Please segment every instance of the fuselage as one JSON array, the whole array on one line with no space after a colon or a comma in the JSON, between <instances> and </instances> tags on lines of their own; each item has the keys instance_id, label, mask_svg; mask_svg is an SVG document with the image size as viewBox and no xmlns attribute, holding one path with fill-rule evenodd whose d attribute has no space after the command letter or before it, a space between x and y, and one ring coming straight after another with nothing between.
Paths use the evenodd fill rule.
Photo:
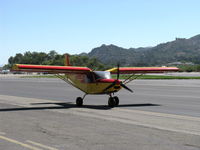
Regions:
<instances>
[{"instance_id":1,"label":"fuselage","mask_svg":"<svg viewBox=\"0 0 200 150\"><path fill-rule=\"evenodd\" d=\"M88 94L106 94L118 92L121 88L120 83L121 81L116 79L112 79L110 73L111 72L106 71L93 71L86 74L70 74L66 75L69 80L72 84L73 85L82 91ZM114 84L115 85L108 89L105 89L112 84Z\"/></svg>"}]
</instances>

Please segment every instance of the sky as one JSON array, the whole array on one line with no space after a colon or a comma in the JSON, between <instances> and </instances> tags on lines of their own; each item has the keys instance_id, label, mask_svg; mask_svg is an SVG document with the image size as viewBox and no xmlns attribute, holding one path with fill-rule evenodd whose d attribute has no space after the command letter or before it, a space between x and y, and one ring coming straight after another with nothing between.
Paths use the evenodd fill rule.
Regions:
<instances>
[{"instance_id":1,"label":"sky","mask_svg":"<svg viewBox=\"0 0 200 150\"><path fill-rule=\"evenodd\" d=\"M198 34L200 34L200 0L122 0L40 0L0 0L0 65L8 63L8 58L11 56L15 56L16 53L23 53L27 51L48 52L51 50L55 50L60 54L68 53L73 54L78 54L84 52L90 52L93 48L101 46L103 44L107 45L112 44L126 48L134 48L141 47L156 46L157 44L172 41L176 38L189 38Z\"/></svg>"}]
</instances>

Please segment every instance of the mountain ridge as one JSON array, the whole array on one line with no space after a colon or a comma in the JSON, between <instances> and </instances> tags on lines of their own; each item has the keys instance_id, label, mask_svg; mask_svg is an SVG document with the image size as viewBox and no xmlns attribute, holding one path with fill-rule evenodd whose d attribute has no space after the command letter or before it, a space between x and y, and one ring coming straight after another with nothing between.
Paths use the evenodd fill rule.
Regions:
<instances>
[{"instance_id":1,"label":"mountain ridge","mask_svg":"<svg viewBox=\"0 0 200 150\"><path fill-rule=\"evenodd\" d=\"M118 63L123 66L145 66L166 65L175 62L191 62L195 64L200 64L200 34L197 35L187 39L185 38L177 38L173 41L170 41L165 43L161 43L156 46L152 47L150 47L128 48L128 49L111 44L110 45L106 45L104 44L91 50L87 55L90 57L94 57L98 59L101 63L108 65L114 66Z\"/></svg>"}]
</instances>

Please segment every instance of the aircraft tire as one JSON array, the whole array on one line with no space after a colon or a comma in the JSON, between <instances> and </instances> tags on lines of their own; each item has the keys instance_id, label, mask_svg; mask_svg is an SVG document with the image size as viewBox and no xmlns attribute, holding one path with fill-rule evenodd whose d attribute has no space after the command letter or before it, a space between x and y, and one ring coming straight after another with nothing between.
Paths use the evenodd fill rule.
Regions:
<instances>
[{"instance_id":1,"label":"aircraft tire","mask_svg":"<svg viewBox=\"0 0 200 150\"><path fill-rule=\"evenodd\" d=\"M113 97L115 101L115 106L118 106L119 104L119 99L116 95L115 97Z\"/></svg>"},{"instance_id":2,"label":"aircraft tire","mask_svg":"<svg viewBox=\"0 0 200 150\"><path fill-rule=\"evenodd\" d=\"M112 97L110 97L108 101L108 106L110 107L114 107L116 104L115 99Z\"/></svg>"},{"instance_id":3,"label":"aircraft tire","mask_svg":"<svg viewBox=\"0 0 200 150\"><path fill-rule=\"evenodd\" d=\"M83 104L83 99L81 97L77 97L76 102L77 107L78 106L82 106Z\"/></svg>"}]
</instances>

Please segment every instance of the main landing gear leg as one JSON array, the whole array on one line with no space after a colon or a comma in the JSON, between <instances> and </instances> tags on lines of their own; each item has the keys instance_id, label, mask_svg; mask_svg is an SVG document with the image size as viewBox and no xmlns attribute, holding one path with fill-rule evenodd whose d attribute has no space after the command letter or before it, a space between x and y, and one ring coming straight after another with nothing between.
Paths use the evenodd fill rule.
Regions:
<instances>
[{"instance_id":1,"label":"main landing gear leg","mask_svg":"<svg viewBox=\"0 0 200 150\"><path fill-rule=\"evenodd\" d=\"M118 106L119 104L119 98L116 96L112 97L111 93L110 96L108 100L108 106L111 107Z\"/></svg>"},{"instance_id":2,"label":"main landing gear leg","mask_svg":"<svg viewBox=\"0 0 200 150\"><path fill-rule=\"evenodd\" d=\"M87 94L85 94L82 99L82 97L77 97L76 101L76 105L80 107L81 106L83 105L83 100Z\"/></svg>"}]
</instances>

